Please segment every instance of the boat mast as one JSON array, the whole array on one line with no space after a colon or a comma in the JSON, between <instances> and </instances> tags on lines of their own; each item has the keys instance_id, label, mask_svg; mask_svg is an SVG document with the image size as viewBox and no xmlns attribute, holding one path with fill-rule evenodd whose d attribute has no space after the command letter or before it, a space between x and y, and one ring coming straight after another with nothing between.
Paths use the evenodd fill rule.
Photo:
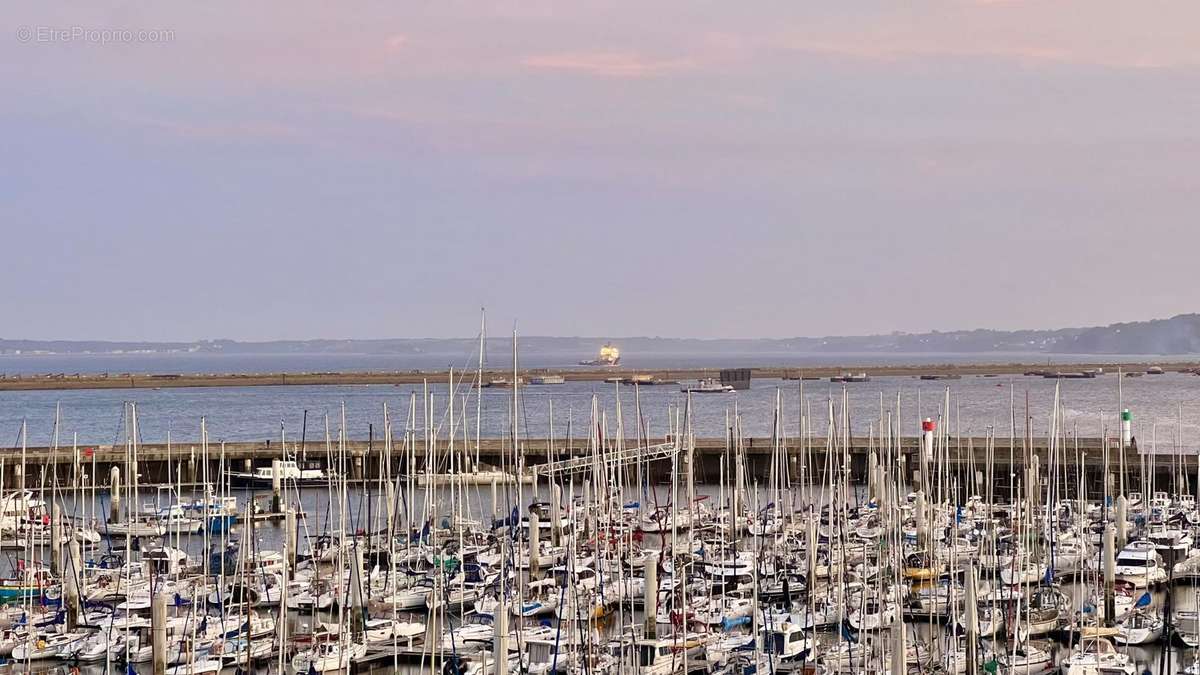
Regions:
<instances>
[{"instance_id":1,"label":"boat mast","mask_svg":"<svg viewBox=\"0 0 1200 675\"><path fill-rule=\"evenodd\" d=\"M485 339L486 333L486 314L485 309L481 308L480 336L478 362L476 396L475 453L475 464L474 468L477 472L480 461L482 402L483 377L486 343Z\"/></svg>"}]
</instances>

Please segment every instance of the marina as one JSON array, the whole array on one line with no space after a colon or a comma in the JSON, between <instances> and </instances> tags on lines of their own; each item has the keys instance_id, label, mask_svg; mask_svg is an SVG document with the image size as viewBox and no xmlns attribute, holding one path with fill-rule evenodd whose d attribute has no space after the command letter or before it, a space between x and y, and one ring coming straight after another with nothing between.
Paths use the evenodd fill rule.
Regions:
<instances>
[{"instance_id":1,"label":"marina","mask_svg":"<svg viewBox=\"0 0 1200 675\"><path fill-rule=\"evenodd\" d=\"M997 389L1008 407L989 411L1000 423L965 433L960 410L973 391L997 391L983 375L942 385L913 377L754 381L735 372L670 390L606 381L613 396L511 375L503 388L481 368L441 384L388 393L364 440L347 417L348 404L279 428L271 441L213 441L204 415L193 437L172 420L166 440L148 438L140 416L155 400L121 403L116 443L64 443L73 405L56 403L50 444L30 445L28 421L21 424L17 443L0 452L0 544L11 560L0 598L8 601L7 658L22 671L56 663L102 672L186 673L253 668L256 672L627 673L1050 673L1172 673L1188 667L1200 641L1197 611L1200 457L1185 446L1182 403L1173 423L1135 424L1135 415L1067 408L1064 388L1099 387L1124 405L1125 378L1009 379ZM527 398L540 390L543 424L531 424ZM564 428L554 411L559 394L576 408ZM1177 373L1127 386L1191 382ZM725 435L699 435L718 413ZM748 433L748 420L771 419L767 433ZM908 386L921 387L910 411Z\"/></svg>"}]
</instances>

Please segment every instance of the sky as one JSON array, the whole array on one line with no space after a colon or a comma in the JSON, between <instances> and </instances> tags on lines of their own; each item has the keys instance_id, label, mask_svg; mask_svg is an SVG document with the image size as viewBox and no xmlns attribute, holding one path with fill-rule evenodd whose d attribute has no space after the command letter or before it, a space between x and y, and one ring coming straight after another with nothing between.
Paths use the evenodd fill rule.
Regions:
<instances>
[{"instance_id":1,"label":"sky","mask_svg":"<svg viewBox=\"0 0 1200 675\"><path fill-rule=\"evenodd\" d=\"M40 2L7 2L0 39L0 242L0 337L53 339L352 338L473 336L483 306L491 324L529 335L771 337L986 328L1039 328L1104 324L1198 311L1194 269L1200 200L1200 2L1187 1L989 0L812 2L474 0L317 2Z\"/></svg>"}]
</instances>

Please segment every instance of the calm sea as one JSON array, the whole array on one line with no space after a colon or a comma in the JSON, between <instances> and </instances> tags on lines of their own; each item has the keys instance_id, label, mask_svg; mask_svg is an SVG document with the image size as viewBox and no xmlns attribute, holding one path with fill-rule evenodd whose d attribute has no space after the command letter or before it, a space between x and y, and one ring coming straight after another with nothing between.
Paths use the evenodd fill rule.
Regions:
<instances>
[{"instance_id":1,"label":"calm sea","mask_svg":"<svg viewBox=\"0 0 1200 675\"><path fill-rule=\"evenodd\" d=\"M235 441L279 439L281 424L290 439L299 439L306 410L308 439L323 439L326 415L335 436L344 404L348 436L366 439L372 424L379 435L385 403L391 411L394 428L401 430L408 419L411 397L418 397L415 424L423 426L420 385L389 385L0 392L0 448L17 444L21 420L27 420L31 445L46 445L53 439L55 411L60 410L60 443L109 444L122 438L122 406L125 401L137 401L143 442L164 442L168 431L182 444L198 440L201 416L206 417L211 439ZM949 390L952 415L941 423L969 435L984 435L990 426L1005 439L1013 423L1010 396L1015 399L1018 435L1023 428L1027 398L1034 435L1045 435L1056 384L1066 411L1068 428L1086 436L1117 433L1118 378L1111 373L1095 379L1055 381L1023 376L968 376L952 381L922 381L912 377L881 377L844 387L854 433L865 435L880 416L880 405L893 412L899 395L902 432L915 435L922 417L937 418ZM0 356L0 372L313 372L471 367L469 354L454 362L429 360L430 356L131 354L123 355ZM1172 373L1123 379L1124 405L1134 412L1134 432L1144 449L1154 441L1161 452L1180 442L1188 449L1200 446L1200 377ZM554 436L585 438L594 395L612 433L617 433L617 386L598 382L523 387L516 412L523 436L542 437L550 432L552 403ZM746 434L769 436L778 391L786 430L796 433L801 402L797 381L756 379L749 391L693 397L693 425L698 436L723 436L727 417L736 410ZM837 355L773 357L765 354L720 356L679 354L626 360L628 366L649 368L778 365L797 367L827 363L885 364L1044 361L1045 355ZM669 411L686 401L676 385L641 387L641 423L655 436L666 431ZM481 429L484 436L507 436L511 419L512 391L483 390ZM844 385L807 380L803 396L822 435L828 399L840 406ZM620 390L621 419L627 436L635 436L637 403L632 386ZM431 422L446 431L448 400L445 382L430 382L435 414ZM476 393L459 388L456 423L461 425L464 396L470 433L474 434ZM546 358L528 354L521 361L527 367L555 366ZM1055 363L1087 361L1095 356L1054 356Z\"/></svg>"},{"instance_id":2,"label":"calm sea","mask_svg":"<svg viewBox=\"0 0 1200 675\"><path fill-rule=\"evenodd\" d=\"M469 348L461 353L351 354L257 354L169 353L0 355L0 373L11 375L58 373L174 373L185 374L339 372L376 372L476 368L479 352ZM1119 359L1125 361L1179 360L1196 356L1131 355L1112 356L1030 353L914 353L910 354L850 353L801 354L794 352L710 352L682 352L643 354L623 353L623 367L654 369L679 368L782 367L802 368L808 366L997 363L1070 364ZM573 368L581 359L594 358L594 353L523 353L518 354L521 366L531 368ZM490 367L505 368L511 363L511 355L489 349L486 362Z\"/></svg>"}]
</instances>

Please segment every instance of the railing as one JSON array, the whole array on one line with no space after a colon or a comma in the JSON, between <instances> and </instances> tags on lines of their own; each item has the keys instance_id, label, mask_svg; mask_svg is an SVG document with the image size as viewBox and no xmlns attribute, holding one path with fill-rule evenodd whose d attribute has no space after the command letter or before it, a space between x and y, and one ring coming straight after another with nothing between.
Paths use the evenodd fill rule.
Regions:
<instances>
[{"instance_id":1,"label":"railing","mask_svg":"<svg viewBox=\"0 0 1200 675\"><path fill-rule=\"evenodd\" d=\"M646 462L672 458L679 453L680 445L672 442L647 446L602 452L598 458L591 455L578 457L535 465L529 468L533 473L548 476L574 475L589 472L595 469L598 462L605 469L632 462Z\"/></svg>"}]
</instances>

